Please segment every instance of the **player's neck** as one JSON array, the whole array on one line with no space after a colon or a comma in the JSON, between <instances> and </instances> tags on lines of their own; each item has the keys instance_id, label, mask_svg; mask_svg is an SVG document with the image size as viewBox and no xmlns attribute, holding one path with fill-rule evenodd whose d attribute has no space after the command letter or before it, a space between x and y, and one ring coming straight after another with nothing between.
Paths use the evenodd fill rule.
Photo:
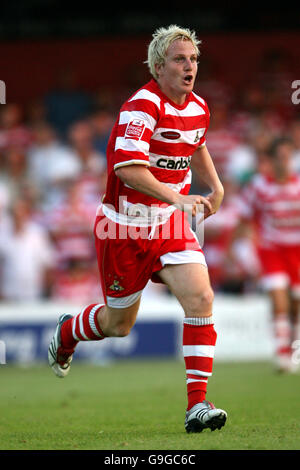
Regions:
<instances>
[{"instance_id":1,"label":"player's neck","mask_svg":"<svg viewBox=\"0 0 300 470\"><path fill-rule=\"evenodd\" d=\"M189 93L180 93L173 89L173 88L166 85L162 84L157 81L157 84L163 94L171 101L177 105L180 106L184 105L185 102Z\"/></svg>"}]
</instances>

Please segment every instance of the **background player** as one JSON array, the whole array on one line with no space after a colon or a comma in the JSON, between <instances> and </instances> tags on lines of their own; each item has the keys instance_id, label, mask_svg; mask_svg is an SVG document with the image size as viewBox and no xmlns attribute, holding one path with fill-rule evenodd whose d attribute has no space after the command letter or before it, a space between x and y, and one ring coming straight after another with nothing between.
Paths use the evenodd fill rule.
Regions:
<instances>
[{"instance_id":1,"label":"background player","mask_svg":"<svg viewBox=\"0 0 300 470\"><path fill-rule=\"evenodd\" d=\"M299 337L300 268L300 176L292 171L292 156L293 146L287 138L277 138L272 143L268 152L270 167L270 175L257 174L244 190L241 205L241 212L245 223L250 221L254 222L257 230L257 249L261 266L261 286L268 292L271 302L272 308L273 330L275 342L275 355L276 365L279 371L294 371L296 366L291 360L291 346L293 341Z\"/></svg>"},{"instance_id":2,"label":"background player","mask_svg":"<svg viewBox=\"0 0 300 470\"><path fill-rule=\"evenodd\" d=\"M205 136L209 123L209 111L205 101L192 92L197 71L198 47L199 42L193 32L173 25L156 31L148 50L148 65L153 79L133 95L122 107L110 138L107 150L108 179L105 196L98 212L95 227L95 236L101 282L106 304L89 305L77 316L64 315L60 317L57 328L49 349L49 362L57 376L63 376L68 373L73 353L78 341L102 339L107 336L127 336L135 322L143 289L149 280L166 283L181 305L185 314L183 329L183 350L186 366L188 402L185 425L187 432L199 432L206 428L214 429L222 427L226 420L226 411L216 408L205 400L208 377L212 375L212 368L216 335L213 324L212 313L213 294L204 256L198 241L188 225L186 210L195 215L205 207L205 218L217 211L223 199L223 188L205 144ZM207 197L199 195L188 195L191 181L190 163L192 158L194 168L211 191ZM180 239L173 234L181 224L184 229ZM109 236L104 236L107 226ZM137 236L129 236L133 231Z\"/></svg>"}]
</instances>

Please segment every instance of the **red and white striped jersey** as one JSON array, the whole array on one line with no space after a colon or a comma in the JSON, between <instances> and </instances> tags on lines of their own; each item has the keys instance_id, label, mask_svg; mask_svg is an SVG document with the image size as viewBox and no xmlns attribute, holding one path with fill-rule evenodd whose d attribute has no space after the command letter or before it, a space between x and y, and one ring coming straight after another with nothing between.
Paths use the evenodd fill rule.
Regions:
<instances>
[{"instance_id":1,"label":"red and white striped jersey","mask_svg":"<svg viewBox=\"0 0 300 470\"><path fill-rule=\"evenodd\" d=\"M188 194L190 188L191 178L190 162L193 154L198 147L205 144L205 136L209 123L209 112L206 102L193 92L188 95L183 105L178 105L173 102L162 93L156 81L152 80L136 92L122 107L111 134L107 149L107 164L108 176L106 192L102 203L112 205L116 211L122 213L124 208L119 207L120 197L124 197L129 204L162 205L161 201L143 194L123 183L116 175L114 170L123 166L135 164L141 164L147 166L153 175L161 182L177 192Z\"/></svg>"},{"instance_id":2,"label":"red and white striped jersey","mask_svg":"<svg viewBox=\"0 0 300 470\"><path fill-rule=\"evenodd\" d=\"M273 177L264 175L257 174L249 184L243 191L243 195L240 201L240 206L241 214L244 218L253 220L257 226L258 234L258 241L259 245L266 248L275 245L300 245L300 176L296 174L291 175L288 181L283 184L278 183Z\"/></svg>"}]
</instances>

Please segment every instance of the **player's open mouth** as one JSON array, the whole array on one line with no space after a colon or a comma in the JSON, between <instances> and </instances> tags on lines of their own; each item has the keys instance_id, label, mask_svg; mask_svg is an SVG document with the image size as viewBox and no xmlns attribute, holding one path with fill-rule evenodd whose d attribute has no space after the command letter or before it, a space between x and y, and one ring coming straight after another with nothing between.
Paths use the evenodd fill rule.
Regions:
<instances>
[{"instance_id":1,"label":"player's open mouth","mask_svg":"<svg viewBox=\"0 0 300 470\"><path fill-rule=\"evenodd\" d=\"M191 84L193 80L193 75L187 75L183 78L184 82L184 83L189 84Z\"/></svg>"}]
</instances>

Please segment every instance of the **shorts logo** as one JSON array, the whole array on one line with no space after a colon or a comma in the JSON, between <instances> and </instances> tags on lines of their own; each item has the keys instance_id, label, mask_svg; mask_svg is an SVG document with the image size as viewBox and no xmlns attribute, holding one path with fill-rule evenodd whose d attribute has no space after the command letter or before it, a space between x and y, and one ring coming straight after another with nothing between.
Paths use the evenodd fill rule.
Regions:
<instances>
[{"instance_id":1,"label":"shorts logo","mask_svg":"<svg viewBox=\"0 0 300 470\"><path fill-rule=\"evenodd\" d=\"M110 287L109 285L109 289L113 290L114 291L120 291L124 290L124 286L123 288L119 283L120 282L116 280L115 279L113 283Z\"/></svg>"},{"instance_id":2,"label":"shorts logo","mask_svg":"<svg viewBox=\"0 0 300 470\"><path fill-rule=\"evenodd\" d=\"M145 121L138 119L134 119L128 123L125 134L125 138L137 140L140 140L141 137L145 128Z\"/></svg>"}]
</instances>

